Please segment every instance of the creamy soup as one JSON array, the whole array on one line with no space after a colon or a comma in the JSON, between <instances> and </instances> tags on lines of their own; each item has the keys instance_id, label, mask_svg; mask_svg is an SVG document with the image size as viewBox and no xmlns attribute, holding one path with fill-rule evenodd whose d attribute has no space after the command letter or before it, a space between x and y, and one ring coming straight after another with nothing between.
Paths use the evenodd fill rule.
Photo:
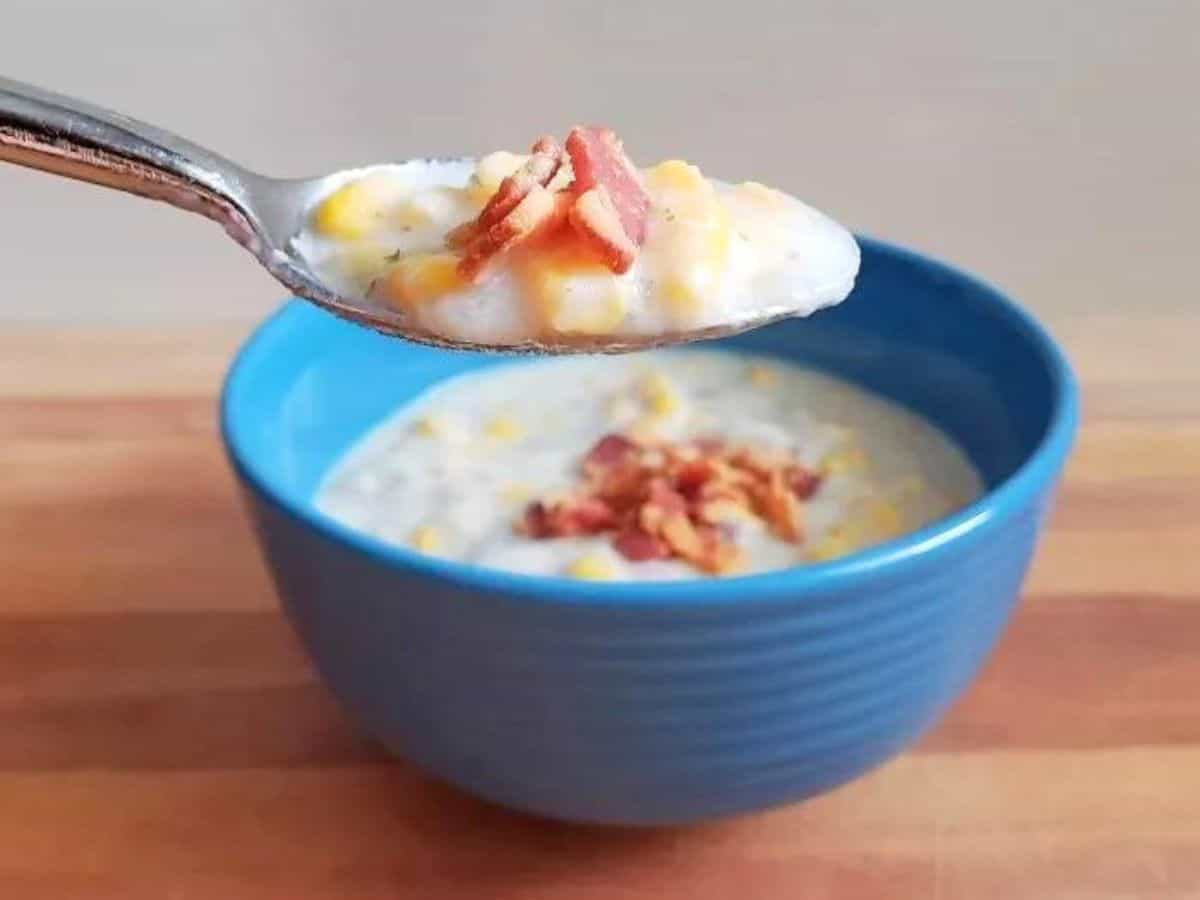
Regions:
<instances>
[{"instance_id":1,"label":"creamy soup","mask_svg":"<svg viewBox=\"0 0 1200 900\"><path fill-rule=\"evenodd\" d=\"M617 139L606 129L576 128L561 147L553 138L542 138L526 155L499 151L477 160L416 161L355 172L313 208L295 246L327 283L344 294L364 295L403 312L416 327L443 338L499 346L643 339L745 323L783 315L806 315L845 298L854 286L860 250L848 230L790 195L754 182L730 184L710 179L685 161L670 160L639 170L629 161Z\"/></svg>"},{"instance_id":2,"label":"creamy soup","mask_svg":"<svg viewBox=\"0 0 1200 900\"><path fill-rule=\"evenodd\" d=\"M385 541L446 558L514 572L592 579L663 580L760 572L827 560L897 537L958 510L981 493L981 480L960 450L937 429L906 410L841 380L772 359L715 351L674 350L623 357L582 357L504 364L454 378L426 392L368 435L336 466L317 493L318 508L339 521Z\"/></svg>"}]
</instances>

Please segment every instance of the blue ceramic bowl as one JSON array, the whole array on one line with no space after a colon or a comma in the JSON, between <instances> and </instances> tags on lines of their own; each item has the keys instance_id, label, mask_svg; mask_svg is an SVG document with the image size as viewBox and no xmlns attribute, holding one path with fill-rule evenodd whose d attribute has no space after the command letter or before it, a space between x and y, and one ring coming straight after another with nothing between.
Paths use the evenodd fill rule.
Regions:
<instances>
[{"instance_id":1,"label":"blue ceramic bowl","mask_svg":"<svg viewBox=\"0 0 1200 900\"><path fill-rule=\"evenodd\" d=\"M227 380L222 407L224 437L286 611L329 687L363 729L395 752L463 789L504 805L565 820L637 824L676 823L727 815L803 799L843 783L894 755L932 725L970 682L999 636L1015 603L1077 423L1076 389L1064 357L1036 322L992 288L940 263L866 239L859 285L848 302L805 321L788 321L721 343L826 369L882 393L931 419L961 443L987 481L987 495L958 514L895 541L836 561L767 574L695 583L605 584L508 574L421 556L345 529L312 508L313 491L337 457L383 417L433 383L465 370L512 363L512 358L447 352L387 339L294 301L262 326L240 355Z\"/></svg>"}]
</instances>

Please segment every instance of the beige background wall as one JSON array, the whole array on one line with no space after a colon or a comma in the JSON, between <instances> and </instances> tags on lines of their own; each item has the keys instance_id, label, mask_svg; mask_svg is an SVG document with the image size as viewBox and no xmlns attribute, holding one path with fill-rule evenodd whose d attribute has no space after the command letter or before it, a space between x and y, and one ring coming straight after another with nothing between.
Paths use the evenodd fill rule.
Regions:
<instances>
[{"instance_id":1,"label":"beige background wall","mask_svg":"<svg viewBox=\"0 0 1200 900\"><path fill-rule=\"evenodd\" d=\"M5 74L100 102L176 130L263 171L296 175L389 158L520 146L535 134L587 119L617 126L640 161L683 154L716 175L758 178L792 190L865 232L896 239L972 267L1050 316L1127 303L1178 311L1197 303L1195 248L1200 235L1200 5L1194 0L1062 2L1058 0L854 2L685 2L426 3L368 0L0 0L0 67ZM280 289L213 226L164 207L0 164L0 328L19 322L208 322L258 317L275 303Z\"/></svg>"}]
</instances>

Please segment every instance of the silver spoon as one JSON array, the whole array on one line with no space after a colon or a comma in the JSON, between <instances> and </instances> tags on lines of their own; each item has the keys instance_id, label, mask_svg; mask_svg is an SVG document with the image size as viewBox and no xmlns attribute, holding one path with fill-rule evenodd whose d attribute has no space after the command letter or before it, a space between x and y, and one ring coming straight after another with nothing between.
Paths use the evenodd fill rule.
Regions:
<instances>
[{"instance_id":1,"label":"silver spoon","mask_svg":"<svg viewBox=\"0 0 1200 900\"><path fill-rule=\"evenodd\" d=\"M322 282L292 242L301 231L310 208L345 177L339 173L307 179L279 179L257 174L193 143L165 131L93 105L0 77L0 159L166 202L216 221L287 289L336 315L385 333L433 345L463 349L561 353L584 352L622 352L717 337L753 328L786 317L787 313L696 330L612 339L601 337L552 343L532 342L515 345L486 345L452 340L420 328L399 311L362 297L341 295Z\"/></svg>"}]
</instances>

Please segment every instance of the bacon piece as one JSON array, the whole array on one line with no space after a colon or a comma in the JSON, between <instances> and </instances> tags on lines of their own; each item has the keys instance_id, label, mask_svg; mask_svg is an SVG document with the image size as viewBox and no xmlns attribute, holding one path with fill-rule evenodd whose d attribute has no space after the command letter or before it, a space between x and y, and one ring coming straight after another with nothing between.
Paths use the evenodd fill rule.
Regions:
<instances>
[{"instance_id":1,"label":"bacon piece","mask_svg":"<svg viewBox=\"0 0 1200 900\"><path fill-rule=\"evenodd\" d=\"M729 454L727 458L730 465L759 479L768 479L774 470L787 463L787 459L777 452L739 447Z\"/></svg>"},{"instance_id":2,"label":"bacon piece","mask_svg":"<svg viewBox=\"0 0 1200 900\"><path fill-rule=\"evenodd\" d=\"M458 266L459 273L467 279L476 280L492 258L531 240L551 233L565 221L570 204L570 197L562 193L554 193L539 185L534 185L524 197L503 219L477 234L466 247Z\"/></svg>"},{"instance_id":3,"label":"bacon piece","mask_svg":"<svg viewBox=\"0 0 1200 900\"><path fill-rule=\"evenodd\" d=\"M696 448L701 454L708 456L714 456L723 452L725 448L725 441L717 437L708 436L696 438L692 442L692 446Z\"/></svg>"},{"instance_id":4,"label":"bacon piece","mask_svg":"<svg viewBox=\"0 0 1200 900\"><path fill-rule=\"evenodd\" d=\"M536 501L529 504L522 519L517 524L517 531L534 538L564 537L600 533L616 526L614 510L601 500L589 497L584 497L560 501L552 504Z\"/></svg>"},{"instance_id":5,"label":"bacon piece","mask_svg":"<svg viewBox=\"0 0 1200 900\"><path fill-rule=\"evenodd\" d=\"M529 159L514 173L502 180L497 190L487 202L477 218L454 229L446 235L446 243L453 248L466 247L481 234L502 221L520 204L534 187L546 187L560 168L563 157L563 149L553 137L544 136L533 145Z\"/></svg>"},{"instance_id":6,"label":"bacon piece","mask_svg":"<svg viewBox=\"0 0 1200 900\"><path fill-rule=\"evenodd\" d=\"M664 516L658 530L664 540L675 554L684 559L695 562L704 555L704 544L699 533L688 517L682 513L671 513Z\"/></svg>"},{"instance_id":7,"label":"bacon piece","mask_svg":"<svg viewBox=\"0 0 1200 900\"><path fill-rule=\"evenodd\" d=\"M724 489L743 491L765 479L766 475L758 473L743 467L727 456L717 455L708 458L711 465L715 471L713 477L701 487L701 495L707 495L710 489L719 492Z\"/></svg>"},{"instance_id":8,"label":"bacon piece","mask_svg":"<svg viewBox=\"0 0 1200 900\"><path fill-rule=\"evenodd\" d=\"M743 568L746 559L735 543L741 531L734 521L749 517L759 517L779 539L798 543L804 535L804 501L818 489L821 479L788 452L726 445L718 441L676 443L669 441L638 441L617 433L601 437L583 458L583 481L574 497L547 505L531 504L519 529L537 538L610 532L614 547L630 560L676 558L710 574L724 574Z\"/></svg>"},{"instance_id":9,"label":"bacon piece","mask_svg":"<svg viewBox=\"0 0 1200 900\"><path fill-rule=\"evenodd\" d=\"M660 477L653 477L645 484L639 506L636 511L638 524L647 532L665 537L663 530L665 523L674 518L687 519L688 501L674 489L667 479Z\"/></svg>"},{"instance_id":10,"label":"bacon piece","mask_svg":"<svg viewBox=\"0 0 1200 900\"><path fill-rule=\"evenodd\" d=\"M572 190L581 196L599 186L605 188L626 237L636 247L640 247L645 241L646 221L650 201L637 170L624 151L614 132L606 128L578 126L571 131L566 141L566 150L571 162L574 178Z\"/></svg>"},{"instance_id":11,"label":"bacon piece","mask_svg":"<svg viewBox=\"0 0 1200 900\"><path fill-rule=\"evenodd\" d=\"M799 500L808 500L813 496L820 486L822 480L820 474L800 465L794 465L785 470L784 475L792 491Z\"/></svg>"},{"instance_id":12,"label":"bacon piece","mask_svg":"<svg viewBox=\"0 0 1200 900\"><path fill-rule=\"evenodd\" d=\"M723 537L718 529L706 525L696 526L684 515L671 515L664 520L661 532L663 540L674 554L704 571L714 574L726 573L741 567L743 558L739 549Z\"/></svg>"},{"instance_id":13,"label":"bacon piece","mask_svg":"<svg viewBox=\"0 0 1200 900\"><path fill-rule=\"evenodd\" d=\"M531 538L542 539L554 536L550 523L549 507L543 501L532 501L526 508L522 517L514 525L514 530Z\"/></svg>"},{"instance_id":14,"label":"bacon piece","mask_svg":"<svg viewBox=\"0 0 1200 900\"><path fill-rule=\"evenodd\" d=\"M685 513L689 505L686 499L666 478L651 478L646 493L646 504L656 506L667 512L674 513Z\"/></svg>"},{"instance_id":15,"label":"bacon piece","mask_svg":"<svg viewBox=\"0 0 1200 900\"><path fill-rule=\"evenodd\" d=\"M595 534L609 529L617 525L614 510L602 501L595 498L583 498L576 503L566 506L564 513L572 528L577 529L577 533Z\"/></svg>"},{"instance_id":16,"label":"bacon piece","mask_svg":"<svg viewBox=\"0 0 1200 900\"><path fill-rule=\"evenodd\" d=\"M637 446L633 441L621 434L611 433L600 438L591 448L583 459L583 466L586 472L589 468L605 468L625 461L637 450Z\"/></svg>"},{"instance_id":17,"label":"bacon piece","mask_svg":"<svg viewBox=\"0 0 1200 900\"><path fill-rule=\"evenodd\" d=\"M569 212L569 222L578 236L604 263L611 270L619 274L628 271L636 258L638 247L625 232L617 210L606 187L596 186L580 194Z\"/></svg>"},{"instance_id":18,"label":"bacon piece","mask_svg":"<svg viewBox=\"0 0 1200 900\"><path fill-rule=\"evenodd\" d=\"M636 513L636 509L645 499L647 471L637 462L626 462L606 470L595 487L595 494L602 498L616 509L629 512L631 516Z\"/></svg>"},{"instance_id":19,"label":"bacon piece","mask_svg":"<svg viewBox=\"0 0 1200 900\"><path fill-rule=\"evenodd\" d=\"M772 471L767 484L759 486L754 493L758 512L776 536L785 541L797 543L803 540L803 508L780 470Z\"/></svg>"},{"instance_id":20,"label":"bacon piece","mask_svg":"<svg viewBox=\"0 0 1200 900\"><path fill-rule=\"evenodd\" d=\"M716 574L729 574L745 568L745 557L741 549L731 542L731 529L723 525L708 529L699 529L704 545L704 554L696 564L704 570Z\"/></svg>"},{"instance_id":21,"label":"bacon piece","mask_svg":"<svg viewBox=\"0 0 1200 900\"><path fill-rule=\"evenodd\" d=\"M713 462L707 459L702 458L683 462L674 473L675 486L686 497L693 499L697 496L701 488L716 475L717 469Z\"/></svg>"},{"instance_id":22,"label":"bacon piece","mask_svg":"<svg viewBox=\"0 0 1200 900\"><path fill-rule=\"evenodd\" d=\"M633 527L622 531L613 539L613 546L622 556L631 561L643 561L666 558L670 556L670 551L666 544L656 536L647 533L639 528Z\"/></svg>"},{"instance_id":23,"label":"bacon piece","mask_svg":"<svg viewBox=\"0 0 1200 900\"><path fill-rule=\"evenodd\" d=\"M737 517L746 515L747 505L743 496L742 502L729 498L705 499L695 504L693 516L701 522L719 527L729 524L729 520Z\"/></svg>"},{"instance_id":24,"label":"bacon piece","mask_svg":"<svg viewBox=\"0 0 1200 900\"><path fill-rule=\"evenodd\" d=\"M745 488L719 480L713 480L702 485L693 501L693 508L702 520L707 516L704 510L723 510L727 512L732 508L752 512L755 506L748 492Z\"/></svg>"}]
</instances>

